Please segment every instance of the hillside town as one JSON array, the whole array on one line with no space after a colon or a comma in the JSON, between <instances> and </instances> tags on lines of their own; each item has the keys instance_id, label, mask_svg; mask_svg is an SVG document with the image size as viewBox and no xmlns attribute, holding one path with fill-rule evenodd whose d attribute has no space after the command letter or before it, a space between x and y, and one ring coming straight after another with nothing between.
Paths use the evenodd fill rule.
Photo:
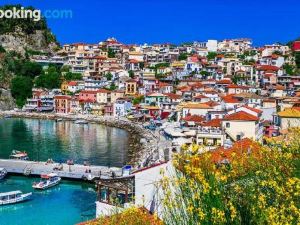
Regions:
<instances>
[{"instance_id":1,"label":"hillside town","mask_svg":"<svg viewBox=\"0 0 300 225\"><path fill-rule=\"evenodd\" d=\"M58 114L79 114L120 118L126 118L136 122L142 122L147 129L163 131L164 136L180 146L185 143L196 143L205 147L207 151L223 146L232 146L234 142L246 138L263 143L263 137L275 137L285 132L288 128L300 125L300 77L297 73L297 61L293 53L300 51L300 41L293 42L291 46L279 44L266 45L259 47L253 47L251 39L227 39L222 41L212 40L205 42L186 43L178 46L169 43L148 45L129 45L123 44L114 38L110 38L105 41L95 44L76 43L63 45L61 49L53 56L33 55L30 59L46 67L51 64L67 67L71 73L79 74L80 79L74 80L62 80L60 89L52 89L32 88L33 96L27 100L23 110L29 112L54 112Z\"/></svg>"}]
</instances>

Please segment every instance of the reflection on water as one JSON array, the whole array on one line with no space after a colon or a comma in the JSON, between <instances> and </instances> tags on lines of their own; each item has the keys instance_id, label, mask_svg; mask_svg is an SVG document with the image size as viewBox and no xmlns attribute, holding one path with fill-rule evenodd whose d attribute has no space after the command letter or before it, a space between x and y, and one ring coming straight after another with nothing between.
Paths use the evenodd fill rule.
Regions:
<instances>
[{"instance_id":1,"label":"reflection on water","mask_svg":"<svg viewBox=\"0 0 300 225\"><path fill-rule=\"evenodd\" d=\"M28 151L30 159L44 161L51 158L56 161L72 159L79 163L83 163L83 161L88 161L93 164L97 165L112 166L121 166L125 164L127 159L128 141L128 134L125 130L103 126L97 124L79 125L71 121L56 122L49 120L21 119L0 119L0 158L8 158L13 149Z\"/></svg>"}]
</instances>

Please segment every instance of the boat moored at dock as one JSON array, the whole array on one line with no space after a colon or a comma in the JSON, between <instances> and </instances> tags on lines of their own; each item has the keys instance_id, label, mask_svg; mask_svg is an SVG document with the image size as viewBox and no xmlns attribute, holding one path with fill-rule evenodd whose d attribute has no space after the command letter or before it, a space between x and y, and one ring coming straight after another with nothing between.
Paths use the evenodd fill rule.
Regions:
<instances>
[{"instance_id":1,"label":"boat moored at dock","mask_svg":"<svg viewBox=\"0 0 300 225\"><path fill-rule=\"evenodd\" d=\"M28 154L24 151L23 152L21 151L13 150L9 158L11 159L18 160L25 160L25 161L29 160Z\"/></svg>"},{"instance_id":2,"label":"boat moored at dock","mask_svg":"<svg viewBox=\"0 0 300 225\"><path fill-rule=\"evenodd\" d=\"M57 185L60 183L61 179L56 173L52 173L45 175L41 175L42 180L40 182L34 183L32 187L35 189L44 190Z\"/></svg>"},{"instance_id":3,"label":"boat moored at dock","mask_svg":"<svg viewBox=\"0 0 300 225\"><path fill-rule=\"evenodd\" d=\"M80 120L76 120L75 123L76 124L88 124L88 121L79 119Z\"/></svg>"},{"instance_id":4,"label":"boat moored at dock","mask_svg":"<svg viewBox=\"0 0 300 225\"><path fill-rule=\"evenodd\" d=\"M13 192L0 193L0 205L16 204L17 203L26 201L30 199L32 195L32 193L28 193L24 194L20 191L11 191Z\"/></svg>"}]
</instances>

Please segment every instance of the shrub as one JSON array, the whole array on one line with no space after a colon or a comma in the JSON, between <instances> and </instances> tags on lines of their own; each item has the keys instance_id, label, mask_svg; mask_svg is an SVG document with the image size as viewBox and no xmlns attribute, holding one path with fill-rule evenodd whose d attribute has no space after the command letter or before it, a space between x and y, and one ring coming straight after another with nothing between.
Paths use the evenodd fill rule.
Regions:
<instances>
[{"instance_id":1,"label":"shrub","mask_svg":"<svg viewBox=\"0 0 300 225\"><path fill-rule=\"evenodd\" d=\"M299 203L300 179L294 175L297 170L295 162L299 165L300 134L300 128L289 130L290 134L290 139L284 139L280 141L271 139L267 140L268 146L262 146L256 144L256 151L251 151L244 149L243 154L239 154L233 153L230 158L230 163L220 164L213 163L214 159L212 153L198 154L200 146L194 145L189 149L183 145L181 153L175 155L174 162L176 173L173 177L165 177L161 182L163 191L164 219L164 223L172 225L191 224L298 224L300 216Z\"/></svg>"}]
</instances>

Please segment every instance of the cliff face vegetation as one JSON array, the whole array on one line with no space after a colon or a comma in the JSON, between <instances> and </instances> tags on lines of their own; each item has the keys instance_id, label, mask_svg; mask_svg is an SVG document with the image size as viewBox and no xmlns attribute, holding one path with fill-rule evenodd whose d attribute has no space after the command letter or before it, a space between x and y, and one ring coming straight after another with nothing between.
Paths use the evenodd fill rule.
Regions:
<instances>
[{"instance_id":1,"label":"cliff face vegetation","mask_svg":"<svg viewBox=\"0 0 300 225\"><path fill-rule=\"evenodd\" d=\"M59 48L59 45L56 38L48 27L45 18L42 17L40 21L35 21L31 18L21 19L8 19L4 18L0 20L0 83L1 93L6 93L1 95L0 96L0 110L12 109L15 105L15 101L20 106L24 104L24 100L31 95L31 90L33 82L33 78L41 74L42 70L41 66L36 63L30 61L30 56L33 54L38 54L51 55L55 50ZM6 5L1 7L0 8L2 10L7 10L15 8L20 9L22 5ZM32 7L24 7L24 9L28 9L35 10ZM25 92L21 90L27 90Z\"/></svg>"},{"instance_id":2,"label":"cliff face vegetation","mask_svg":"<svg viewBox=\"0 0 300 225\"><path fill-rule=\"evenodd\" d=\"M50 53L58 47L58 43L56 40L56 38L48 27L45 18L42 17L40 21L35 21L31 18L21 19L10 19L4 18L0 20L0 44L8 51L15 51L24 55L27 50L31 50L40 51L46 53ZM2 10L8 10L14 8L21 9L22 5L6 5L1 7L0 8ZM34 8L30 7L25 7L24 9L34 10Z\"/></svg>"}]
</instances>

